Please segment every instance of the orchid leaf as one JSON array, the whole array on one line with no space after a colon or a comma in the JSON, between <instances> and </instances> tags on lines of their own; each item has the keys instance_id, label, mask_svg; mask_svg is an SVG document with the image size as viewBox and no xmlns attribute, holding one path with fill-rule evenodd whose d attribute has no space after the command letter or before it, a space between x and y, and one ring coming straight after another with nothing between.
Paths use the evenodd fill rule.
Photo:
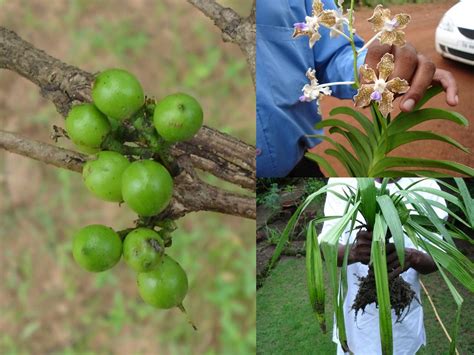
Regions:
<instances>
[{"instance_id":1,"label":"orchid leaf","mask_svg":"<svg viewBox=\"0 0 474 355\"><path fill-rule=\"evenodd\" d=\"M333 177L338 176L334 169L332 167L330 163L324 158L320 156L310 152L305 153L305 157L315 162L321 167L323 168L328 175L329 176Z\"/></svg>"},{"instance_id":2,"label":"orchid leaf","mask_svg":"<svg viewBox=\"0 0 474 355\"><path fill-rule=\"evenodd\" d=\"M314 224L314 221L310 221L307 228L306 241L306 261L307 283L311 305L323 333L327 332L325 314L325 289L323 273L323 264L317 235Z\"/></svg>"},{"instance_id":3,"label":"orchid leaf","mask_svg":"<svg viewBox=\"0 0 474 355\"><path fill-rule=\"evenodd\" d=\"M474 169L458 163L448 161L414 158L394 157L390 156L383 159L377 162L373 168L369 172L369 176L379 176L384 173L387 169L398 167L411 167L434 168L444 169L461 174L469 176L474 176Z\"/></svg>"},{"instance_id":4,"label":"orchid leaf","mask_svg":"<svg viewBox=\"0 0 474 355\"><path fill-rule=\"evenodd\" d=\"M465 147L461 144L448 136L431 132L425 131L407 131L405 132L399 132L395 134L388 136L388 146L386 152L387 153L398 147L415 141L426 140L435 140L447 143L469 154L469 149Z\"/></svg>"},{"instance_id":5,"label":"orchid leaf","mask_svg":"<svg viewBox=\"0 0 474 355\"><path fill-rule=\"evenodd\" d=\"M456 112L453 112L440 109L427 108L414 111L408 113L404 113L400 114L397 118L390 123L387 128L389 136L402 132L404 132L413 127L423 122L438 119L446 120L451 121L463 126L468 126L468 120L462 115Z\"/></svg>"}]
</instances>

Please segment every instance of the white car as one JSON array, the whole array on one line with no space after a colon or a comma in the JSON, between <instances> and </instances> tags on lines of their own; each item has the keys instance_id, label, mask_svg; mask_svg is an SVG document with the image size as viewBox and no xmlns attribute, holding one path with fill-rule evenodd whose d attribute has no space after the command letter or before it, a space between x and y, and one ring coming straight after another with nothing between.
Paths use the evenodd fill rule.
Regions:
<instances>
[{"instance_id":1,"label":"white car","mask_svg":"<svg viewBox=\"0 0 474 355\"><path fill-rule=\"evenodd\" d=\"M474 65L474 0L462 0L447 11L441 20L436 30L435 43L437 52L447 58L468 64Z\"/></svg>"}]
</instances>

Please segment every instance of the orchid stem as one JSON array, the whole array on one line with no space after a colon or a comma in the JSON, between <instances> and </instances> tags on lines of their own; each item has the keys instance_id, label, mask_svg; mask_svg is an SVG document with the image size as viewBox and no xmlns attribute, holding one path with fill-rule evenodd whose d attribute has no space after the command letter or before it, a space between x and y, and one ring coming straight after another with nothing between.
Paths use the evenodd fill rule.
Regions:
<instances>
[{"instance_id":1,"label":"orchid stem","mask_svg":"<svg viewBox=\"0 0 474 355\"><path fill-rule=\"evenodd\" d=\"M342 36L350 42L352 42L352 39L343 32L333 27L329 27L325 26L326 27L332 31L337 33Z\"/></svg>"},{"instance_id":2,"label":"orchid stem","mask_svg":"<svg viewBox=\"0 0 474 355\"><path fill-rule=\"evenodd\" d=\"M368 48L373 42L379 38L380 34L380 32L378 32L368 41L365 44L357 53L358 54L359 54L364 50Z\"/></svg>"},{"instance_id":3,"label":"orchid stem","mask_svg":"<svg viewBox=\"0 0 474 355\"><path fill-rule=\"evenodd\" d=\"M319 88L334 86L341 85L352 85L356 83L353 81L345 81L343 82L334 82L318 85Z\"/></svg>"},{"instance_id":4,"label":"orchid stem","mask_svg":"<svg viewBox=\"0 0 474 355\"><path fill-rule=\"evenodd\" d=\"M349 30L350 42L353 53L354 59L353 63L354 69L354 78L356 87L359 88L360 85L357 64L357 57L358 55L357 50L355 46L354 40L353 23L353 18L354 0L351 0L351 4L349 18Z\"/></svg>"}]
</instances>

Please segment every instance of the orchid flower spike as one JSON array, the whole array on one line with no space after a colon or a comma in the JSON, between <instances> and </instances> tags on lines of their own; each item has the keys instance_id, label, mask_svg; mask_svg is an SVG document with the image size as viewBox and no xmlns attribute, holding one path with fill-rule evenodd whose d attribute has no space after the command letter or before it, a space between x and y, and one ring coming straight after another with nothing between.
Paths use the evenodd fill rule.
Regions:
<instances>
[{"instance_id":1,"label":"orchid flower spike","mask_svg":"<svg viewBox=\"0 0 474 355\"><path fill-rule=\"evenodd\" d=\"M374 70L366 65L361 66L360 71L362 79L367 84L362 84L354 98L355 106L360 107L366 107L373 101L377 102L380 111L385 118L393 109L392 103L394 99L394 94L399 94L406 93L410 88L407 81L397 77L387 81L388 78L392 73L394 69L394 58L392 54L386 52L377 65L377 69L379 73L378 79Z\"/></svg>"}]
</instances>

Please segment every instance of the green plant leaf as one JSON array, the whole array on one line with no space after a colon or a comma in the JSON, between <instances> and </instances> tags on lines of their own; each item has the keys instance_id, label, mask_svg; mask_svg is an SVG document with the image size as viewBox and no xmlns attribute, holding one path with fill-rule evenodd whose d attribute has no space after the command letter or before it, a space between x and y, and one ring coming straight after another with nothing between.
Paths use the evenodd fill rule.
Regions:
<instances>
[{"instance_id":1,"label":"green plant leaf","mask_svg":"<svg viewBox=\"0 0 474 355\"><path fill-rule=\"evenodd\" d=\"M343 136L349 143L351 145L355 155L361 165L363 170L366 171L368 170L371 163L371 158L372 154L371 149L365 141L365 147L361 145L357 138L353 134L338 127L332 127L328 130L330 134L339 134Z\"/></svg>"},{"instance_id":2,"label":"green plant leaf","mask_svg":"<svg viewBox=\"0 0 474 355\"><path fill-rule=\"evenodd\" d=\"M343 129L350 133L355 139L363 148L369 160L371 159L372 155L371 145L370 144L369 137L363 133L356 127L344 121L337 119L332 118L328 118L319 122L316 126L316 128L321 129L325 127L329 127L333 128L336 127L340 129Z\"/></svg>"},{"instance_id":3,"label":"green plant leaf","mask_svg":"<svg viewBox=\"0 0 474 355\"><path fill-rule=\"evenodd\" d=\"M319 246L317 234L315 229L314 222L310 221L308 224L306 238L306 260L307 282L311 305L320 326L323 333L327 333L325 314L325 289L323 273L323 267L320 247Z\"/></svg>"},{"instance_id":4,"label":"green plant leaf","mask_svg":"<svg viewBox=\"0 0 474 355\"><path fill-rule=\"evenodd\" d=\"M429 88L425 93L423 97L419 100L417 104L415 105L414 110L418 110L427 102L433 97L437 95L442 92L443 92L443 87L439 85L434 85Z\"/></svg>"},{"instance_id":5,"label":"green plant leaf","mask_svg":"<svg viewBox=\"0 0 474 355\"><path fill-rule=\"evenodd\" d=\"M454 179L457 185L465 207L464 211L469 220L470 225L474 230L474 198L471 197L467 188L466 184L463 179L459 178Z\"/></svg>"},{"instance_id":6,"label":"green plant leaf","mask_svg":"<svg viewBox=\"0 0 474 355\"><path fill-rule=\"evenodd\" d=\"M309 195L301 205L297 209L291 217L288 222L285 228L282 232L278 243L275 248L274 252L271 259L269 263L268 270L272 269L275 263L279 258L285 246L289 239L290 234L292 233L301 215L305 210L313 201L316 198L320 195L327 192L327 191L336 186L345 186L352 190L353 187L345 183L334 183L332 184L328 184L315 192Z\"/></svg>"},{"instance_id":7,"label":"green plant leaf","mask_svg":"<svg viewBox=\"0 0 474 355\"><path fill-rule=\"evenodd\" d=\"M337 107L330 111L330 115L333 116L339 114L343 114L351 116L358 121L358 122L365 131L368 138L371 146L374 147L377 145L376 139L377 133L373 124L371 120L363 114L349 107L342 106L344 107Z\"/></svg>"},{"instance_id":8,"label":"green plant leaf","mask_svg":"<svg viewBox=\"0 0 474 355\"><path fill-rule=\"evenodd\" d=\"M389 136L402 132L404 132L413 127L423 122L436 119L448 120L464 126L468 126L468 120L462 115L456 112L452 112L440 109L427 108L414 111L407 113L402 113L394 120L389 124L387 130Z\"/></svg>"},{"instance_id":9,"label":"green plant leaf","mask_svg":"<svg viewBox=\"0 0 474 355\"><path fill-rule=\"evenodd\" d=\"M309 152L308 151L305 155L307 158L315 162L325 170L328 175L332 177L337 176L339 176L337 174L328 161L324 158L313 153Z\"/></svg>"},{"instance_id":10,"label":"green plant leaf","mask_svg":"<svg viewBox=\"0 0 474 355\"><path fill-rule=\"evenodd\" d=\"M370 230L373 230L375 222L377 203L376 199L377 191L375 186L374 179L370 178L358 178L357 180L360 193L361 204L360 205L360 211L366 222Z\"/></svg>"},{"instance_id":11,"label":"green plant leaf","mask_svg":"<svg viewBox=\"0 0 474 355\"><path fill-rule=\"evenodd\" d=\"M436 168L443 169L458 173L472 177L474 174L474 169L458 163L448 161L440 160L435 160L418 158L414 158L394 157L390 156L383 159L377 162L373 168L369 172L369 176L377 177L382 175L387 169L398 167L411 167L432 168Z\"/></svg>"},{"instance_id":12,"label":"green plant leaf","mask_svg":"<svg viewBox=\"0 0 474 355\"><path fill-rule=\"evenodd\" d=\"M341 162L351 176L364 176L363 168L360 162L342 145L338 143L330 137L322 135L308 135L308 137L312 137L327 141L337 149L335 150L331 149L327 149L326 153L335 157ZM331 151L331 153L328 152Z\"/></svg>"},{"instance_id":13,"label":"green plant leaf","mask_svg":"<svg viewBox=\"0 0 474 355\"><path fill-rule=\"evenodd\" d=\"M387 195L382 195L377 197L377 202L380 207L382 213L385 221L389 228L390 229L395 246L398 258L401 266L404 267L405 252L405 248L404 235L402 226L398 212L391 198Z\"/></svg>"},{"instance_id":14,"label":"green plant leaf","mask_svg":"<svg viewBox=\"0 0 474 355\"><path fill-rule=\"evenodd\" d=\"M371 259L373 263L374 272L376 284L376 290L379 312L379 321L382 350L383 355L393 355L393 346L392 323L390 298L388 278L385 242L385 237L387 228L380 214L377 214L373 234L371 250Z\"/></svg>"},{"instance_id":15,"label":"green plant leaf","mask_svg":"<svg viewBox=\"0 0 474 355\"><path fill-rule=\"evenodd\" d=\"M424 140L435 140L444 142L454 146L459 149L469 154L469 149L465 147L461 144L448 136L431 132L425 131L407 131L405 132L400 132L393 135L388 136L387 147L386 153L388 153L399 146L407 144L415 141Z\"/></svg>"}]
</instances>

